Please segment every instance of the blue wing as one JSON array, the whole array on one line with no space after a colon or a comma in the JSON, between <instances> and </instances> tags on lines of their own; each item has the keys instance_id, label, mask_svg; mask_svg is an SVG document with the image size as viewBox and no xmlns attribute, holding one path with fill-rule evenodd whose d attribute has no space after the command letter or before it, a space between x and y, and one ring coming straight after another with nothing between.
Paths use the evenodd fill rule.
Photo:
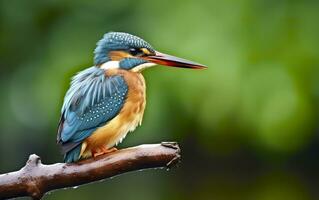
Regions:
<instances>
[{"instance_id":1,"label":"blue wing","mask_svg":"<svg viewBox=\"0 0 319 200\"><path fill-rule=\"evenodd\" d=\"M91 67L81 72L73 78L71 86L66 95L64 101L57 139L58 143L62 145L62 149L63 153L66 153L74 148L86 138L90 136L96 129L104 125L118 114L124 104L128 90L128 87L123 77L119 75L107 77L104 70L96 67Z\"/></svg>"}]
</instances>

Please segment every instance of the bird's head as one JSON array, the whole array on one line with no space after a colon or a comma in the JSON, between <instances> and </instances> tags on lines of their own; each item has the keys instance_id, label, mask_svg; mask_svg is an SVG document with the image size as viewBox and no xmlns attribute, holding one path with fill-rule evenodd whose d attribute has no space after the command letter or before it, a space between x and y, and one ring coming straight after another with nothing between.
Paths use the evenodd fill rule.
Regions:
<instances>
[{"instance_id":1,"label":"bird's head","mask_svg":"<svg viewBox=\"0 0 319 200\"><path fill-rule=\"evenodd\" d=\"M157 51L148 43L142 39L136 36L127 33L117 32L110 32L105 34L103 38L97 43L97 46L94 52L95 55L94 60L95 65L105 69L115 68L119 68L136 72L140 72L144 69L158 64L161 65L186 68L199 69L207 68L200 64L173 56L161 53Z\"/></svg>"}]
</instances>

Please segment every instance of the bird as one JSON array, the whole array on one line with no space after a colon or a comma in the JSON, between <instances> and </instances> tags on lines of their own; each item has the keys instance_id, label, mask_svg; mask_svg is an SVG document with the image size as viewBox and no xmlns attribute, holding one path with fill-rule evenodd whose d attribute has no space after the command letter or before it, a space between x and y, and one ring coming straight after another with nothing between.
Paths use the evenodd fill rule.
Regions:
<instances>
[{"instance_id":1,"label":"bird","mask_svg":"<svg viewBox=\"0 0 319 200\"><path fill-rule=\"evenodd\" d=\"M97 43L94 52L94 64L73 76L69 88L66 93L61 111L57 134L57 143L61 149L65 163L72 163L84 159L112 152L117 150L115 146L122 142L128 133L134 131L137 126L141 125L146 104L146 86L142 71L156 65L160 65L193 69L203 69L208 67L201 64L159 52L154 49L149 43L137 36L122 32L107 32Z\"/></svg>"}]
</instances>

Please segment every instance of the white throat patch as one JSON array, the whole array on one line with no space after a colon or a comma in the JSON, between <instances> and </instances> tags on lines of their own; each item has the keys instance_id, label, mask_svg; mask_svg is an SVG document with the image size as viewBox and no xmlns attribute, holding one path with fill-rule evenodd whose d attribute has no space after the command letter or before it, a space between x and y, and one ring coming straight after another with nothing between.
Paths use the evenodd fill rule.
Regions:
<instances>
[{"instance_id":1,"label":"white throat patch","mask_svg":"<svg viewBox=\"0 0 319 200\"><path fill-rule=\"evenodd\" d=\"M141 64L137 66L135 66L135 67L131 69L131 71L136 72L140 72L145 69L148 68L149 68L156 65L157 64L151 63L144 63L142 64Z\"/></svg>"},{"instance_id":2,"label":"white throat patch","mask_svg":"<svg viewBox=\"0 0 319 200\"><path fill-rule=\"evenodd\" d=\"M117 69L121 67L119 65L120 61L109 61L104 63L100 66L100 68L105 70L112 69ZM151 63L145 63L138 65L131 69L131 71L136 72L140 72L145 69L148 68L149 68L156 65L157 64Z\"/></svg>"}]
</instances>

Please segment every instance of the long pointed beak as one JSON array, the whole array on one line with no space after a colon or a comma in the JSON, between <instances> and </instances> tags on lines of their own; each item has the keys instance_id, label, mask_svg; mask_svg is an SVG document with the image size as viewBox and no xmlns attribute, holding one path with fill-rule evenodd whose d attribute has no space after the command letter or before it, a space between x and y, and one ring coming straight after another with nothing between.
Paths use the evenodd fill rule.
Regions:
<instances>
[{"instance_id":1,"label":"long pointed beak","mask_svg":"<svg viewBox=\"0 0 319 200\"><path fill-rule=\"evenodd\" d=\"M144 59L156 64L174 67L186 68L195 69L206 69L207 67L201 64L197 63L184 59L173 56L155 51L155 55L149 56L144 57Z\"/></svg>"}]
</instances>

